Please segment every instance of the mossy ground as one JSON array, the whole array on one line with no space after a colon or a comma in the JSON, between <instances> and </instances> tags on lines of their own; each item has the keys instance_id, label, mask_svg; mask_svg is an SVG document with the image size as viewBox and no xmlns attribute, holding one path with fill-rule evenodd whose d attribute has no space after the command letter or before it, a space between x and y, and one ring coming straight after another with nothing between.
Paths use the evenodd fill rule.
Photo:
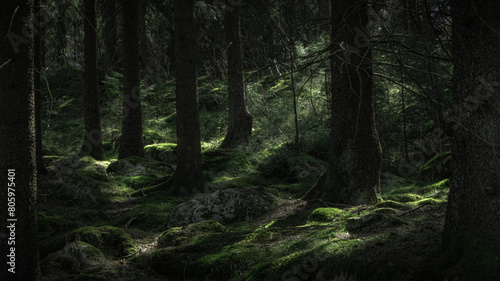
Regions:
<instances>
[{"instance_id":1,"label":"mossy ground","mask_svg":"<svg viewBox=\"0 0 500 281\"><path fill-rule=\"evenodd\" d=\"M140 165L144 171L136 175L119 175L106 172L106 168L118 158L113 145L119 133L119 114L105 111L104 150L105 161L95 161L87 156L82 159L75 156L81 143L82 119L79 115L81 103L78 92L71 90L54 89L54 106L43 124L51 124L44 134L45 161L50 173L38 176L38 200L40 253L42 259L64 248L75 236L93 242L106 257L104 265L84 270L44 271L44 280L315 280L432 280L428 269L439 248L448 191L448 180L423 181L384 172L382 183L382 202L375 206L349 206L328 204L320 200L307 202L299 200L316 181L325 168L329 143L327 121L314 119L312 115L301 115L302 143L298 146L288 141L294 132L289 100L280 98L287 95L283 82L273 84L268 76L248 86L248 97L267 106L262 109L251 103L248 108L254 116L253 138L247 145L228 150L218 149L226 129L225 89L222 83L208 84L202 76L200 80L200 98L204 176L208 189L261 187L279 198L279 205L272 211L253 221L239 222L214 229L180 230L179 242L159 249L158 237L167 230L165 225L169 211L190 198L171 197L165 190L147 190L171 174L176 164L170 162L175 156L175 112L171 104L162 109L169 117L159 116L156 109L144 111L146 157L126 159L132 165ZM349 231L349 219L358 218L368 221ZM272 90L273 95L266 99L256 90L263 85ZM327 116L327 107L321 108L316 104L314 116ZM171 93L174 83L169 81L159 85ZM308 99L301 99L300 109L310 108ZM60 70L59 77L68 71ZM105 237L114 237L110 242Z\"/></svg>"},{"instance_id":2,"label":"mossy ground","mask_svg":"<svg viewBox=\"0 0 500 281\"><path fill-rule=\"evenodd\" d=\"M77 235L84 241L98 247L105 255L111 265L95 270L112 279L135 280L165 280L200 280L206 278L213 280L296 280L316 280L342 278L346 280L406 280L403 278L423 278L417 280L430 280L426 267L436 256L440 241L446 202L442 199L447 190L447 181L426 184L418 182L390 190L383 195L384 200L375 206L333 207L321 201L304 202L299 200L281 197L281 205L272 212L255 221L241 222L226 226L201 223L178 229L182 234L175 237L178 241L163 248L158 248L158 238L165 229L167 212L186 199L171 197L162 190L149 193L137 198L128 197L135 190L127 183L139 179L136 177L108 176L102 189L108 203L88 209L78 207L59 200L57 196L47 197L47 201L40 204L39 213L39 229L42 257L61 249ZM276 185L274 179L254 179L250 176L241 176L218 184L225 185L234 182L244 185L251 183L263 186L282 195L287 184ZM351 230L346 230L346 223L349 218L362 217L373 213L382 218L372 224ZM215 172L230 159L216 159L224 155L216 154L211 164ZM111 232L116 232L118 243L105 243ZM300 189L301 182L289 185L289 190ZM48 280L59 280L58 273L47 275ZM128 253L123 251L122 242L127 244ZM88 178L96 178L92 173L84 174ZM65 273L63 278L68 278L72 273ZM50 180L50 175L41 180ZM398 276L403 279L395 279L391 276ZM131 239L121 239L125 236Z\"/></svg>"}]
</instances>

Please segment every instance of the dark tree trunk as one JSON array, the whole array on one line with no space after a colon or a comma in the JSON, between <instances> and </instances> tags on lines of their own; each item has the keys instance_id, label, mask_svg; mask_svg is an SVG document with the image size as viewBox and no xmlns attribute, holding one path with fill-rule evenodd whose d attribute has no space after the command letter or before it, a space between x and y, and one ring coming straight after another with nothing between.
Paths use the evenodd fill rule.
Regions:
<instances>
[{"instance_id":1,"label":"dark tree trunk","mask_svg":"<svg viewBox=\"0 0 500 281\"><path fill-rule=\"evenodd\" d=\"M67 11L68 7L67 8L68 2L66 1L55 1L58 8L58 16L56 24L56 45L55 43L56 51L56 61L59 66L64 65L66 61L66 57L65 52L67 43L66 36L67 33L65 15Z\"/></svg>"},{"instance_id":2,"label":"dark tree trunk","mask_svg":"<svg viewBox=\"0 0 500 281\"><path fill-rule=\"evenodd\" d=\"M38 24L34 26L35 33L34 36L34 81L35 117L36 139L36 154L37 172L40 174L44 174L48 173L43 161L42 142L42 134L41 113L42 109L41 86L41 71L42 67L41 46L41 33L42 23L38 21ZM41 0L36 0L34 11L35 15L40 15L41 9ZM41 16L38 16L38 20L42 18Z\"/></svg>"},{"instance_id":3,"label":"dark tree trunk","mask_svg":"<svg viewBox=\"0 0 500 281\"><path fill-rule=\"evenodd\" d=\"M122 159L131 156L144 156L144 150L142 134L142 119L140 89L140 64L139 41L139 1L123 1L123 40L124 80L123 105L122 128L122 132L119 150L119 158Z\"/></svg>"},{"instance_id":4,"label":"dark tree trunk","mask_svg":"<svg viewBox=\"0 0 500 281\"><path fill-rule=\"evenodd\" d=\"M84 89L83 100L85 125L84 134L84 139L80 155L81 156L91 155L96 160L102 160L102 138L99 101L97 70L96 25L95 0L84 0L84 31L85 35L84 42Z\"/></svg>"},{"instance_id":5,"label":"dark tree trunk","mask_svg":"<svg viewBox=\"0 0 500 281\"><path fill-rule=\"evenodd\" d=\"M324 33L328 34L330 31L331 25L327 23L331 22L330 17L330 12L331 10L330 5L331 0L318 0L318 13L320 28L320 30Z\"/></svg>"},{"instance_id":6,"label":"dark tree trunk","mask_svg":"<svg viewBox=\"0 0 500 281\"><path fill-rule=\"evenodd\" d=\"M0 174L0 249L1 279L17 281L34 280L41 280L38 258L36 192L36 158L34 84L34 58L32 25L33 21L32 1L3 1L0 13L0 37L3 41L0 45Z\"/></svg>"},{"instance_id":7,"label":"dark tree trunk","mask_svg":"<svg viewBox=\"0 0 500 281\"><path fill-rule=\"evenodd\" d=\"M175 18L175 56L176 86L177 130L177 168L171 180L171 192L175 194L187 195L196 192L202 191L204 187L201 158L201 147L198 102L197 83L197 75L196 64L197 60L196 49L196 30L194 10L195 0L176 0L174 8Z\"/></svg>"},{"instance_id":8,"label":"dark tree trunk","mask_svg":"<svg viewBox=\"0 0 500 281\"><path fill-rule=\"evenodd\" d=\"M116 66L117 56L117 21L116 0L104 0L104 41L106 53L105 56L105 74L109 76L111 75L113 70L115 70Z\"/></svg>"},{"instance_id":9,"label":"dark tree trunk","mask_svg":"<svg viewBox=\"0 0 500 281\"><path fill-rule=\"evenodd\" d=\"M332 122L330 158L326 172L306 196L306 198L319 198L331 202L356 205L361 204L373 204L377 202L380 189L379 183L380 179L381 153L375 122L375 100L372 85L372 68L370 43L366 34L361 33L368 22L367 9L367 0L345 1L335 0L332 4L332 55L331 59L332 91Z\"/></svg>"},{"instance_id":10,"label":"dark tree trunk","mask_svg":"<svg viewBox=\"0 0 500 281\"><path fill-rule=\"evenodd\" d=\"M239 14L240 8L238 5L233 7L229 5L225 12L225 20L224 24L226 37L228 66L228 98L229 120L229 125L227 134L224 140L220 146L222 148L230 148L235 147L242 143L248 142L251 138L252 124L253 117L248 111L245 104L245 100L243 76L243 63L240 33L240 18Z\"/></svg>"},{"instance_id":11,"label":"dark tree trunk","mask_svg":"<svg viewBox=\"0 0 500 281\"><path fill-rule=\"evenodd\" d=\"M454 96L456 120L452 153L450 188L443 240L443 254L440 261L447 272L456 272L460 280L500 280L500 159L498 152L500 145L500 92L498 88L500 79L500 28L500 2L493 0L482 1L476 0L457 0L453 2L452 10L454 14L452 29L454 68ZM456 276L444 276L449 279Z\"/></svg>"}]
</instances>

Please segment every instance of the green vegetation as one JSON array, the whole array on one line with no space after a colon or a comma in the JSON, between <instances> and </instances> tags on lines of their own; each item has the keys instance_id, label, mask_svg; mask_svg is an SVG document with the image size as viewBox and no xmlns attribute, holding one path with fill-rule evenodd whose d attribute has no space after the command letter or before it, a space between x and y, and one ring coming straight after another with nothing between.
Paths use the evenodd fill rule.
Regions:
<instances>
[{"instance_id":1,"label":"green vegetation","mask_svg":"<svg viewBox=\"0 0 500 281\"><path fill-rule=\"evenodd\" d=\"M186 198L173 196L160 187L176 169L176 114L172 102L175 80L155 81L155 86L143 93L145 158L131 157L118 161L116 147L120 129L120 73L107 78L107 98L103 105L104 161L96 161L87 156L82 158L76 156L81 140L80 94L69 89L78 86L77 81L68 79L52 86L51 110L44 115L46 154L44 160L51 173L39 176L39 234L41 263L48 280L95 280L163 280L166 275L173 280L241 280L327 279L372 278L383 280L389 276L421 276L420 264L428 263L439 243L438 237L443 221L449 182L435 173L430 177L402 176L396 172L395 164L387 164L382 177L382 201L374 206L330 205L320 200L305 203L299 200L319 178L326 168L329 148L328 107L324 100L322 71L310 77L304 73L296 73L295 82L309 90L298 99L300 143L293 143L294 128L289 74L281 76L271 72L247 71L247 97L254 122L253 138L248 144L231 149L218 149L227 128L225 101L226 87L222 79L206 76L199 77L199 82L203 170L208 192L227 188L244 189L256 187L248 192L266 191L277 197L279 202L268 214L248 221L239 221L224 225L212 220L170 228L166 226L169 213L178 205L199 197ZM81 256L71 256L67 247L89 250L102 264L83 270L77 261ZM52 80L68 72L80 73L76 68L46 72ZM439 158L434 158L419 166L421 174L430 169Z\"/></svg>"}]
</instances>

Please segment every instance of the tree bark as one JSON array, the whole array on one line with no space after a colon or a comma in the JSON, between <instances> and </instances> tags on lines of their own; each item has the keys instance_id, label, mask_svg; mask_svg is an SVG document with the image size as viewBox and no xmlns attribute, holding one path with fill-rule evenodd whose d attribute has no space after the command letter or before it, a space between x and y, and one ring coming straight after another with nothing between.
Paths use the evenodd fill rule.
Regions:
<instances>
[{"instance_id":1,"label":"tree bark","mask_svg":"<svg viewBox=\"0 0 500 281\"><path fill-rule=\"evenodd\" d=\"M115 70L117 59L117 43L118 39L117 32L117 21L116 0L104 0L104 41L106 53L105 56L105 74L111 77L113 69Z\"/></svg>"},{"instance_id":2,"label":"tree bark","mask_svg":"<svg viewBox=\"0 0 500 281\"><path fill-rule=\"evenodd\" d=\"M318 15L320 26L321 33L322 32L329 35L330 31L331 25L326 23L329 23L331 7L330 9L331 0L318 0Z\"/></svg>"},{"instance_id":3,"label":"tree bark","mask_svg":"<svg viewBox=\"0 0 500 281\"><path fill-rule=\"evenodd\" d=\"M98 81L97 74L97 58L96 35L96 27L95 0L84 0L84 31L85 35L84 42L84 82L85 88L83 96L84 116L85 129L84 130L84 139L80 153L80 156L90 155L97 160L102 160L102 140L101 123L99 101Z\"/></svg>"},{"instance_id":4,"label":"tree bark","mask_svg":"<svg viewBox=\"0 0 500 281\"><path fill-rule=\"evenodd\" d=\"M40 174L47 174L48 172L45 166L43 161L42 142L42 133L41 114L42 108L41 85L42 56L41 49L41 34L42 22L38 22L38 24L34 26L34 81L35 117L36 139L36 154L37 172ZM41 11L41 0L36 0L34 11L35 15L40 15ZM38 16L39 21L42 17Z\"/></svg>"},{"instance_id":5,"label":"tree bark","mask_svg":"<svg viewBox=\"0 0 500 281\"><path fill-rule=\"evenodd\" d=\"M239 4L232 6L227 2L228 7L225 11L225 18L224 25L226 37L228 68L228 98L229 120L228 132L224 140L220 146L222 148L231 148L247 142L251 140L252 123L253 117L248 111L245 104L245 99L243 75L243 63L240 33L240 17L239 13L240 9Z\"/></svg>"},{"instance_id":6,"label":"tree bark","mask_svg":"<svg viewBox=\"0 0 500 281\"><path fill-rule=\"evenodd\" d=\"M67 33L65 15L67 11L68 7L68 1L55 1L58 11L58 16L56 24L56 42L55 46L56 50L56 61L59 66L63 66L66 61L66 56L65 52L67 44L66 35Z\"/></svg>"},{"instance_id":7,"label":"tree bark","mask_svg":"<svg viewBox=\"0 0 500 281\"><path fill-rule=\"evenodd\" d=\"M144 156L144 150L142 134L142 119L140 91L140 63L139 40L139 1L123 1L123 18L127 20L123 20L123 44L124 76L122 132L119 150L119 159L126 158L132 156Z\"/></svg>"},{"instance_id":8,"label":"tree bark","mask_svg":"<svg viewBox=\"0 0 500 281\"><path fill-rule=\"evenodd\" d=\"M196 45L196 31L194 10L195 4L195 0L176 0L174 5L175 21L175 56L176 90L177 126L177 166L174 174L171 179L170 186L170 191L174 194L186 195L202 191L204 187L204 182L202 170L201 153L201 146L197 87L197 75L196 64L197 60Z\"/></svg>"},{"instance_id":9,"label":"tree bark","mask_svg":"<svg viewBox=\"0 0 500 281\"><path fill-rule=\"evenodd\" d=\"M33 16L33 1L18 1L3 1L0 13L0 37L3 41L0 45L0 182L1 186L0 191L0 258L2 280L41 280L38 257L36 194L36 157L34 83ZM14 273L8 271L13 269Z\"/></svg>"},{"instance_id":10,"label":"tree bark","mask_svg":"<svg viewBox=\"0 0 500 281\"><path fill-rule=\"evenodd\" d=\"M448 272L456 272L460 280L500 280L500 160L498 152L500 145L500 91L498 90L500 78L500 28L500 3L495 0L480 1L457 0L453 2L452 10L454 14L452 28L453 55L455 64L453 77L455 110L454 143L452 149L450 188L443 238L443 253L439 264ZM457 276L444 276L449 279Z\"/></svg>"},{"instance_id":11,"label":"tree bark","mask_svg":"<svg viewBox=\"0 0 500 281\"><path fill-rule=\"evenodd\" d=\"M381 152L375 122L375 100L372 85L372 71L371 52L369 39L363 28L368 24L367 9L368 5L366 0L347 1L334 0L332 4L332 54L331 58L332 100L331 137L330 158L326 172L312 189L306 194L305 198L321 198L326 201L353 205L364 204L373 204L377 202L380 191L380 178Z\"/></svg>"}]
</instances>

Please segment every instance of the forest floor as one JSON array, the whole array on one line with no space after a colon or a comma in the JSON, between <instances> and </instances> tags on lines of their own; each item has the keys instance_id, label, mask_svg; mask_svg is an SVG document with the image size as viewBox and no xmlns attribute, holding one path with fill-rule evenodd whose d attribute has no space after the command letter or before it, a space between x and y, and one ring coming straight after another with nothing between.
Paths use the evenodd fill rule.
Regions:
<instances>
[{"instance_id":1,"label":"forest floor","mask_svg":"<svg viewBox=\"0 0 500 281\"><path fill-rule=\"evenodd\" d=\"M110 162L47 156L46 163L52 173L39 177L39 236L44 280L347 280L433 280L432 265L439 250L446 206L447 180L426 183L385 173L382 180L383 201L374 206L346 206L332 205L320 200L304 201L298 199L308 186L296 188L270 181L262 181L264 189L279 196L279 204L271 211L256 219L226 224L223 231L215 229L184 232L178 236L180 242L160 249L157 240L168 229L165 225L169 211L179 204L190 199L172 197L162 190L151 192L138 197L131 197L132 193L158 181L148 173L123 176L106 173L104 169ZM74 251L83 251L73 245L73 250L64 250L74 241L83 241L100 250L103 256L93 257L90 253L75 255ZM234 179L219 184L218 188L234 187L243 188L230 183ZM122 249L118 253L109 248Z\"/></svg>"},{"instance_id":2,"label":"forest floor","mask_svg":"<svg viewBox=\"0 0 500 281\"><path fill-rule=\"evenodd\" d=\"M440 248L448 190L448 181L441 171L450 154L437 159L443 163L428 162L421 166L429 171L425 176L399 177L394 163L385 163L381 180L382 198L375 206L331 205L321 200L305 201L299 200L314 184L325 169L329 144L328 111L320 98L301 99L301 108L313 107L310 113L302 112L302 146L298 151L287 141L294 131L287 88L281 79L264 76L251 87L249 110L254 114L253 139L248 145L229 150L217 149L226 132L227 111L224 105L227 95L222 81L210 81L200 76L199 84L203 167L207 189L211 192L228 189L240 190L253 188L274 196L277 200L270 210L257 217L221 224L209 221L170 228L166 225L170 214L179 205L198 197L172 197L164 190L147 189L165 180L175 170L175 108L172 102L174 81L161 82L156 93L145 96L143 121L146 158L133 157L118 163L115 142L120 133L121 93L117 79L115 92L107 93L109 99L102 108L104 161L96 161L89 157L77 157L83 126L78 69L65 67L46 74L52 88L51 99L43 104L48 110L43 123L45 162L50 174L38 176L38 208L39 248L42 273L45 281L91 281L112 280L143 281L166 280L277 280L369 281L445 280L434 275L434 262ZM259 87L273 90L273 96L260 95ZM319 96L322 92L319 83L315 89Z\"/></svg>"}]
</instances>

